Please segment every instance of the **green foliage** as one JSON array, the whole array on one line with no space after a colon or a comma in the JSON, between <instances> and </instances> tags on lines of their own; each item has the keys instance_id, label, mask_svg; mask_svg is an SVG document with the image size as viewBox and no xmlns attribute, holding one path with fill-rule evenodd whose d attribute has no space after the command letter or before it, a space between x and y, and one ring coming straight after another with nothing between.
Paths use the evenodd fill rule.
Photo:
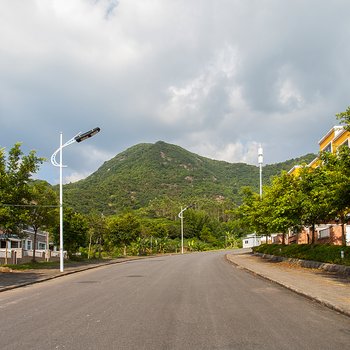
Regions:
<instances>
[{"instance_id":1,"label":"green foliage","mask_svg":"<svg viewBox=\"0 0 350 350\"><path fill-rule=\"evenodd\" d=\"M268 205L266 200L261 199L259 195L255 193L249 188L243 188L243 204L238 208L237 212L239 221L246 231L250 233L255 232L262 235L266 235L271 233L270 228L271 210L272 208Z\"/></svg>"},{"instance_id":2,"label":"green foliage","mask_svg":"<svg viewBox=\"0 0 350 350\"><path fill-rule=\"evenodd\" d=\"M257 191L259 184L259 171L257 166L240 163L233 164L206 158L187 151L183 148L160 141L154 144L140 144L132 147L106 162L94 173L85 179L75 183L64 185L65 202L80 212L86 213L95 210L106 215L120 213L126 209L133 210L148 207L148 213L150 217L165 217L172 220L177 215L178 209L182 203L200 203L207 208L199 208L214 212L219 216L225 217L225 206L229 203L241 203L240 189L245 186L249 186ZM263 172L264 183L268 183L270 176L279 174L282 169L291 167L303 161L299 158L294 160L265 167ZM312 157L308 156L304 158L306 162ZM86 198L82 202L80 198Z\"/></svg>"},{"instance_id":3,"label":"green foliage","mask_svg":"<svg viewBox=\"0 0 350 350\"><path fill-rule=\"evenodd\" d=\"M87 236L89 227L88 222L84 215L76 212L71 208L66 208L65 206L63 213L63 234L64 238L63 243L64 250L66 250L69 257L72 259L80 247L85 247L87 244ZM53 237L55 245L59 245L59 225L57 225L53 231Z\"/></svg>"},{"instance_id":4,"label":"green foliage","mask_svg":"<svg viewBox=\"0 0 350 350\"><path fill-rule=\"evenodd\" d=\"M47 269L58 268L59 266L59 262L55 261L56 262L51 262L42 261L38 262L29 262L21 264L10 264L2 265L10 268L13 270L19 270L38 269Z\"/></svg>"},{"instance_id":5,"label":"green foliage","mask_svg":"<svg viewBox=\"0 0 350 350\"><path fill-rule=\"evenodd\" d=\"M104 246L106 237L108 233L107 228L107 221L104 215L100 215L100 214L96 212L91 212L87 217L88 222L89 226L88 235L88 248L86 253L87 259L98 257L100 260L102 257L102 247Z\"/></svg>"},{"instance_id":6,"label":"green foliage","mask_svg":"<svg viewBox=\"0 0 350 350\"><path fill-rule=\"evenodd\" d=\"M243 193L243 203L236 211L236 221L246 228L249 233L255 232L261 235L269 235L273 233L282 233L284 242L284 235L290 231L297 232L302 226L311 227L311 243L315 243L315 228L318 224L338 218L342 225L342 244L346 245L344 224L345 225L350 208L350 148L341 146L336 154L326 153L320 153L320 165L315 168L305 166L301 168L297 177L284 172L273 178L269 186L265 186L262 198L250 188L244 188Z\"/></svg>"},{"instance_id":7,"label":"green foliage","mask_svg":"<svg viewBox=\"0 0 350 350\"><path fill-rule=\"evenodd\" d=\"M123 246L125 247L135 240L140 236L141 232L141 225L138 217L130 212L119 216L112 216L108 218L107 223L108 230L109 234L108 240L112 245Z\"/></svg>"},{"instance_id":8,"label":"green foliage","mask_svg":"<svg viewBox=\"0 0 350 350\"><path fill-rule=\"evenodd\" d=\"M345 124L345 129L349 131L350 131L350 106L348 106L346 110L347 111L341 112L336 114L337 119L341 121L341 122Z\"/></svg>"},{"instance_id":9,"label":"green foliage","mask_svg":"<svg viewBox=\"0 0 350 350\"><path fill-rule=\"evenodd\" d=\"M28 155L23 154L20 143L16 143L9 151L7 157L4 149L0 149L0 228L7 234L21 234L21 229L26 225L29 214L24 206L29 204L31 199L30 184L32 181L31 177L39 168L39 164L43 163L43 158L37 157L35 151L30 151Z\"/></svg>"},{"instance_id":10,"label":"green foliage","mask_svg":"<svg viewBox=\"0 0 350 350\"><path fill-rule=\"evenodd\" d=\"M35 253L36 249L37 233L39 229L45 230L43 229L49 230L57 225L59 212L58 208L59 202L57 195L53 190L51 186L47 182L43 181L34 181L30 186L29 190L30 194L30 205L27 210L29 215L28 214L27 224L32 227L34 232L33 247L33 261L35 261Z\"/></svg>"},{"instance_id":11,"label":"green foliage","mask_svg":"<svg viewBox=\"0 0 350 350\"><path fill-rule=\"evenodd\" d=\"M350 247L346 247L331 245L312 245L308 244L298 245L295 244L282 246L277 244L271 244L267 245L265 244L260 246L253 248L254 252L278 256L282 256L287 258L291 258L315 261L329 263L350 265ZM341 251L344 251L344 259L341 258Z\"/></svg>"}]
</instances>

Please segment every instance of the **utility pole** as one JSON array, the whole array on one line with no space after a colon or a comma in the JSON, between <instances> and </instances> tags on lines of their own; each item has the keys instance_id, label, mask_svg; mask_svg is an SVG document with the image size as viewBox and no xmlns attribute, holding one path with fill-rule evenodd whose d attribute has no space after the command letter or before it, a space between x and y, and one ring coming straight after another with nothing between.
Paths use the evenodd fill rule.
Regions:
<instances>
[{"instance_id":1,"label":"utility pole","mask_svg":"<svg viewBox=\"0 0 350 350\"><path fill-rule=\"evenodd\" d=\"M263 157L263 149L261 145L260 145L258 149L258 161L260 173L260 200L262 197L262 173Z\"/></svg>"}]
</instances>

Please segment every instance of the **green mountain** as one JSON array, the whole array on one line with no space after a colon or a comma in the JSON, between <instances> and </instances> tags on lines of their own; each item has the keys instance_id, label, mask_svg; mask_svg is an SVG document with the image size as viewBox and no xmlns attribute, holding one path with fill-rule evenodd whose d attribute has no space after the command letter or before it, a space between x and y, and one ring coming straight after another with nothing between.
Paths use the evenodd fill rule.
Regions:
<instances>
[{"instance_id":1,"label":"green mountain","mask_svg":"<svg viewBox=\"0 0 350 350\"><path fill-rule=\"evenodd\" d=\"M138 144L117 155L110 160L105 162L98 170L85 179L64 186L65 204L69 205L82 212L88 212L93 209L106 214L114 213L128 208L135 209L147 206L150 200L166 196L170 198L182 201L201 198L221 200L225 199L240 203L239 191L244 186L249 186L258 191L259 181L259 167L242 163L231 163L209 159L190 152L178 146L160 141L154 144ZM316 155L310 154L303 157L272 165L266 165L263 169L263 180L265 184L271 176L279 174L283 170L288 170L294 165L311 161Z\"/></svg>"}]
</instances>

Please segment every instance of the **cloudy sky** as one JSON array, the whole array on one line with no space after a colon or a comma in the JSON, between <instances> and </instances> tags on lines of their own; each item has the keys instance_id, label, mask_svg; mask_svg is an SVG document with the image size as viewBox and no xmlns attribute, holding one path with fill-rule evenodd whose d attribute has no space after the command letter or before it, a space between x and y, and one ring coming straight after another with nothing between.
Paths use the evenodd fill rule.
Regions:
<instances>
[{"instance_id":1,"label":"cloudy sky","mask_svg":"<svg viewBox=\"0 0 350 350\"><path fill-rule=\"evenodd\" d=\"M80 131L84 132L99 125L101 132L93 138L64 148L65 183L85 177L118 153L135 144L161 140L181 146L200 155L231 162L257 163L257 147L262 143L265 163L274 163L318 151L318 141L337 121L334 114L345 110L350 104L350 19L350 1L343 0L88 0L0 0L0 147L11 148L16 141L22 141L25 153L32 149L49 161L42 166L39 176L53 183L58 183L58 170L49 163L50 156L59 146L59 133L63 132L65 142Z\"/></svg>"}]
</instances>

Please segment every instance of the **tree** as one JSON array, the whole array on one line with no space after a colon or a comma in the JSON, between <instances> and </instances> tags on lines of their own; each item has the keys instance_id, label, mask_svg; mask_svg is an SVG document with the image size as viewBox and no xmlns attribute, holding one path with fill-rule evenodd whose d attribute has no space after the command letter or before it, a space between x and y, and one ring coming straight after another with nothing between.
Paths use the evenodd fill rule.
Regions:
<instances>
[{"instance_id":1,"label":"tree","mask_svg":"<svg viewBox=\"0 0 350 350\"><path fill-rule=\"evenodd\" d=\"M328 192L332 194L331 200L333 209L334 216L338 218L342 227L342 245L346 245L345 223L347 222L347 215L350 210L350 151L349 147L343 146L338 149L338 152L334 154L327 152L321 154L322 165L328 179Z\"/></svg>"},{"instance_id":2,"label":"tree","mask_svg":"<svg viewBox=\"0 0 350 350\"><path fill-rule=\"evenodd\" d=\"M0 150L0 227L6 235L13 234L21 235L23 227L24 227L28 218L28 213L26 207L30 201L31 196L30 189L31 178L33 174L37 172L41 163L45 159L37 157L35 151L31 151L26 156L21 150L21 144L17 143L9 150L7 158L4 148Z\"/></svg>"},{"instance_id":3,"label":"tree","mask_svg":"<svg viewBox=\"0 0 350 350\"><path fill-rule=\"evenodd\" d=\"M266 235L267 238L271 233L269 224L271 219L271 208L265 198L265 196L262 198L250 188L245 186L242 191L243 201L242 205L238 208L239 217L243 227L245 227L247 231L254 232L260 235Z\"/></svg>"},{"instance_id":4,"label":"tree","mask_svg":"<svg viewBox=\"0 0 350 350\"><path fill-rule=\"evenodd\" d=\"M312 231L311 236L311 244L315 243L315 225L330 218L334 209L332 205L334 193L331 192L332 186L332 181L322 165L314 169L310 167L305 167L301 170L299 179L301 199L300 205L301 209L301 217L303 225L310 226Z\"/></svg>"},{"instance_id":5,"label":"tree","mask_svg":"<svg viewBox=\"0 0 350 350\"><path fill-rule=\"evenodd\" d=\"M350 131L350 106L348 107L347 107L346 111L342 112L336 114L337 119L341 121L341 122L345 124L345 129L348 131Z\"/></svg>"},{"instance_id":6,"label":"tree","mask_svg":"<svg viewBox=\"0 0 350 350\"><path fill-rule=\"evenodd\" d=\"M300 213L301 209L300 204L300 194L297 177L296 177L285 172L282 172L280 176L274 177L270 186L266 188L264 195L264 200L265 204L269 209L269 221L268 225L271 232L278 232L282 233L282 244L285 244L285 236L291 228L292 229L301 227L301 222Z\"/></svg>"},{"instance_id":7,"label":"tree","mask_svg":"<svg viewBox=\"0 0 350 350\"><path fill-rule=\"evenodd\" d=\"M101 256L101 249L104 244L107 232L107 222L105 216L96 212L92 212L88 217L89 230L88 232L89 236L89 240L88 259L91 255L95 256L96 250L96 246L98 250L98 256L100 260ZM95 248L93 254L91 254L91 250L94 245Z\"/></svg>"},{"instance_id":8,"label":"tree","mask_svg":"<svg viewBox=\"0 0 350 350\"><path fill-rule=\"evenodd\" d=\"M35 254L36 250L37 240L37 233L39 229L48 229L54 227L58 222L58 205L59 201L56 193L49 184L45 181L34 181L29 188L30 196L30 205L28 208L28 216L27 223L32 227L34 232L33 247L33 257L32 261L35 262L36 260Z\"/></svg>"},{"instance_id":9,"label":"tree","mask_svg":"<svg viewBox=\"0 0 350 350\"><path fill-rule=\"evenodd\" d=\"M126 247L140 235L141 231L141 225L139 220L136 216L131 213L127 213L119 216L113 216L108 218L107 226L109 233L110 240L113 244L118 245L122 245L124 248L124 255L126 255Z\"/></svg>"},{"instance_id":10,"label":"tree","mask_svg":"<svg viewBox=\"0 0 350 350\"><path fill-rule=\"evenodd\" d=\"M79 249L81 247L86 246L88 229L89 229L87 220L84 215L76 212L71 208L64 208L63 221L64 247L65 250L67 250L68 257L72 258ZM54 241L58 246L59 243L59 225L57 225L53 231Z\"/></svg>"}]
</instances>

